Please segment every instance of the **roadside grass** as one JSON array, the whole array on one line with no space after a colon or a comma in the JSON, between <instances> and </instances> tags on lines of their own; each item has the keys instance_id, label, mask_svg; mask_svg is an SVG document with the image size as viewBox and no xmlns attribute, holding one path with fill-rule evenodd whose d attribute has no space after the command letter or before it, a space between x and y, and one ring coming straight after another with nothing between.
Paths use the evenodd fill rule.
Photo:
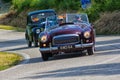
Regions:
<instances>
[{"instance_id":1,"label":"roadside grass","mask_svg":"<svg viewBox=\"0 0 120 80\"><path fill-rule=\"evenodd\" d=\"M26 30L24 28L20 28L11 26L4 25L0 25L0 29L9 30L16 30L14 31L24 32Z\"/></svg>"},{"instance_id":2,"label":"roadside grass","mask_svg":"<svg viewBox=\"0 0 120 80\"><path fill-rule=\"evenodd\" d=\"M20 56L16 54L12 53L4 52L0 52L0 71L3 70L4 70L11 67L16 65L21 62L23 58Z\"/></svg>"}]
</instances>

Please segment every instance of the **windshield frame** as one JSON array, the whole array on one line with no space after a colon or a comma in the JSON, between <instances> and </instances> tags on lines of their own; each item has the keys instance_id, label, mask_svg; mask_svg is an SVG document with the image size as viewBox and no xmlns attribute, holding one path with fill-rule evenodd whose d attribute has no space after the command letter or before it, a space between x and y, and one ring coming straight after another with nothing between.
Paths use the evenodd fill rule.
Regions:
<instances>
[{"instance_id":1,"label":"windshield frame","mask_svg":"<svg viewBox=\"0 0 120 80\"><path fill-rule=\"evenodd\" d=\"M45 26L45 30L43 31L49 31L58 27L59 27L57 15L53 15L55 16L51 16L47 17L45 23L44 21Z\"/></svg>"},{"instance_id":2,"label":"windshield frame","mask_svg":"<svg viewBox=\"0 0 120 80\"><path fill-rule=\"evenodd\" d=\"M77 13L67 13L66 16L66 22L68 23L69 22L73 22L74 24L75 16L79 16L77 17L81 18L82 21L80 22L82 22L86 23L84 22L89 23L89 20L87 14L85 13L75 14ZM71 21L70 19L71 16ZM83 18L84 16L84 20Z\"/></svg>"}]
</instances>

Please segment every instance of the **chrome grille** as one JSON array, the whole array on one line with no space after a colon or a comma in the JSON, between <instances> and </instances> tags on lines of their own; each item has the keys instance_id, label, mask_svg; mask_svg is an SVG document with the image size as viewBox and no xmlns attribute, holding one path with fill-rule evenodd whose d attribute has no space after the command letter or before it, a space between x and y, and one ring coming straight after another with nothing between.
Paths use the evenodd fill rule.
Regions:
<instances>
[{"instance_id":1,"label":"chrome grille","mask_svg":"<svg viewBox=\"0 0 120 80\"><path fill-rule=\"evenodd\" d=\"M65 34L67 35L63 35L55 36L53 39L53 45L57 45L68 44L78 43L79 41L79 35L75 34Z\"/></svg>"}]
</instances>

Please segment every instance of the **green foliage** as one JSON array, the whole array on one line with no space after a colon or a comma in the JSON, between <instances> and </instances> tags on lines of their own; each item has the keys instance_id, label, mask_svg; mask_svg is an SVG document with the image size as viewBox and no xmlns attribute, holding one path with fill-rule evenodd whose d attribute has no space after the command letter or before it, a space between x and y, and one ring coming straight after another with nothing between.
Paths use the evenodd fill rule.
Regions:
<instances>
[{"instance_id":1,"label":"green foliage","mask_svg":"<svg viewBox=\"0 0 120 80\"><path fill-rule=\"evenodd\" d=\"M16 10L21 11L25 9L30 9L34 10L39 9L47 9L51 8L54 9L58 12L74 12L72 11L76 12L74 11L79 12L77 11L82 12L87 12L90 18L91 23L92 22L99 18L99 13L106 11L109 11L120 10L120 0L92 0L92 7L88 9L84 10L82 10L80 2L80 0L12 0L12 3L14 7L14 9L18 9Z\"/></svg>"},{"instance_id":2,"label":"green foliage","mask_svg":"<svg viewBox=\"0 0 120 80\"><path fill-rule=\"evenodd\" d=\"M12 0L12 3L14 7L14 9L18 9L16 10L21 11L25 9L29 8L30 2L31 4L30 0Z\"/></svg>"},{"instance_id":3,"label":"green foliage","mask_svg":"<svg viewBox=\"0 0 120 80\"><path fill-rule=\"evenodd\" d=\"M4 2L11 2L13 0L1 0Z\"/></svg>"},{"instance_id":4,"label":"green foliage","mask_svg":"<svg viewBox=\"0 0 120 80\"><path fill-rule=\"evenodd\" d=\"M106 11L112 11L120 9L120 0L93 0L97 3L95 4L99 4L99 10Z\"/></svg>"},{"instance_id":5,"label":"green foliage","mask_svg":"<svg viewBox=\"0 0 120 80\"><path fill-rule=\"evenodd\" d=\"M80 1L78 0L12 0L12 3L14 7L14 9L18 9L16 10L21 11L25 9L25 8L40 9L47 9L52 8L58 11L58 10L63 11L63 10L66 11L75 10L79 10L80 6Z\"/></svg>"},{"instance_id":6,"label":"green foliage","mask_svg":"<svg viewBox=\"0 0 120 80\"><path fill-rule=\"evenodd\" d=\"M96 20L98 19L101 12L104 12L109 11L107 12L111 11L110 12L117 10L120 10L120 0L93 0L92 3L92 4L91 8L84 10L80 10L83 12L89 13L88 14L91 22L97 21Z\"/></svg>"}]
</instances>

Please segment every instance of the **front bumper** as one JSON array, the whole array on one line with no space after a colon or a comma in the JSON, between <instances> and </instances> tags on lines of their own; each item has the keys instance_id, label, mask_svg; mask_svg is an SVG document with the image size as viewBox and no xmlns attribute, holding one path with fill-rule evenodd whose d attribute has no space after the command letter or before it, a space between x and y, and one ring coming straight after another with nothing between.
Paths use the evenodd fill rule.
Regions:
<instances>
[{"instance_id":1,"label":"front bumper","mask_svg":"<svg viewBox=\"0 0 120 80\"><path fill-rule=\"evenodd\" d=\"M53 52L57 52L64 51L62 52L70 51L65 49L61 50L57 47L50 47L48 48L41 48L39 49L41 53L48 53ZM71 52L73 49L73 51L76 50L80 50L88 48L94 46L94 43L89 43L85 44L78 44L74 45L75 47L70 49Z\"/></svg>"}]
</instances>

